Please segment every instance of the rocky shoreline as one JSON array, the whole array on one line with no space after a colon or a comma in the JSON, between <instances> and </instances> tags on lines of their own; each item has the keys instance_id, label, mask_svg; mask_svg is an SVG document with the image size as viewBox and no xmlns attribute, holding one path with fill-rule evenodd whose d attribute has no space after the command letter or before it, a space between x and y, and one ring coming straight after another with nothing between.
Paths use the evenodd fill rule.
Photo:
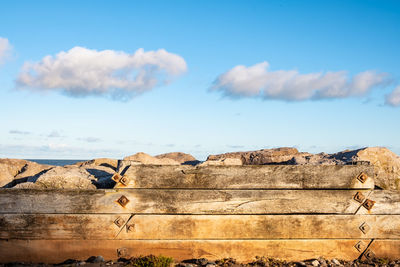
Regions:
<instances>
[{"instance_id":1,"label":"rocky shoreline","mask_svg":"<svg viewBox=\"0 0 400 267\"><path fill-rule=\"evenodd\" d=\"M142 152L120 159L99 158L61 167L59 166L44 165L21 159L0 159L0 188L45 189L99 189L112 188L115 184L111 178L114 174L131 165L180 165L205 166L260 165L274 164L291 165L337 165L360 164L373 164L375 172L374 182L378 188L400 190L400 157L388 149L380 147L370 147L354 150L348 150L330 154L325 153L313 154L305 152L300 152L295 148L280 148L241 152L233 152L208 156L207 160L203 162L199 161L192 156L181 152L175 152L152 156Z\"/></svg>"},{"instance_id":2,"label":"rocky shoreline","mask_svg":"<svg viewBox=\"0 0 400 267\"><path fill-rule=\"evenodd\" d=\"M319 267L317 266L326 267L342 266L345 267L368 267L372 266L393 267L400 267L400 260L396 260L376 259L364 261L359 259L352 261L346 261L335 259L328 260L323 258L289 262L271 258L260 257L256 257L254 261L247 263L241 263L232 258L228 258L214 261L211 261L205 258L184 260L180 262L176 262L171 258L160 256L151 256L147 256L127 259L121 258L116 261L105 261L102 256L93 256L84 261L70 259L58 264L42 264L14 263L0 264L0 267L34 266L38 267L53 266L63 266L67 267L78 266L89 266L93 267L110 266L121 267L125 266L144 267L168 267L172 266L179 267L268 267L272 266L291 267Z\"/></svg>"}]
</instances>

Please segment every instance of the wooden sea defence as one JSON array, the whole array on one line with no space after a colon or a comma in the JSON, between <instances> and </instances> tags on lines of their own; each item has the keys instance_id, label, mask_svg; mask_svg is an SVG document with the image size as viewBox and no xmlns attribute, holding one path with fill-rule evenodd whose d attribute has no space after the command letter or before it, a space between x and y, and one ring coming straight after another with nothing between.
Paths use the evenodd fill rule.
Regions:
<instances>
[{"instance_id":1,"label":"wooden sea defence","mask_svg":"<svg viewBox=\"0 0 400 267\"><path fill-rule=\"evenodd\" d=\"M117 259L150 254L170 256L178 260L197 258L219 259L231 257L243 262L251 261L257 256L273 257L288 260L302 260L321 257L351 260L358 258L400 258L400 191L395 191L375 189L373 167L368 165L318 166L265 165L259 166L173 166L131 165L112 176L116 183L114 189L90 190L52 190L6 189L0 190L0 262L32 262L59 263L69 259L84 260L91 256L101 255L106 259Z\"/></svg>"}]
</instances>

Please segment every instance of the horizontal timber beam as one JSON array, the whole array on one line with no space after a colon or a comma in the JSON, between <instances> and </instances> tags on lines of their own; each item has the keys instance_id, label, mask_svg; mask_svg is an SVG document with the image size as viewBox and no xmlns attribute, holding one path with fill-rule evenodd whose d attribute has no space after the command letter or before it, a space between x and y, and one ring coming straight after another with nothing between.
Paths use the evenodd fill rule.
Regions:
<instances>
[{"instance_id":1,"label":"horizontal timber beam","mask_svg":"<svg viewBox=\"0 0 400 267\"><path fill-rule=\"evenodd\" d=\"M70 214L66 215L56 214L1 214L0 219L0 239L84 239L160 240L197 240L204 239L209 240L240 239L244 240L271 239L400 239L400 215L251 215L144 215L112 214Z\"/></svg>"},{"instance_id":2,"label":"horizontal timber beam","mask_svg":"<svg viewBox=\"0 0 400 267\"><path fill-rule=\"evenodd\" d=\"M121 171L121 177L125 178L116 184L116 188L176 188L219 189L374 189L374 171L372 166L358 165L320 165L316 166L308 165L269 165L247 166L169 166L147 165L131 165Z\"/></svg>"}]
</instances>

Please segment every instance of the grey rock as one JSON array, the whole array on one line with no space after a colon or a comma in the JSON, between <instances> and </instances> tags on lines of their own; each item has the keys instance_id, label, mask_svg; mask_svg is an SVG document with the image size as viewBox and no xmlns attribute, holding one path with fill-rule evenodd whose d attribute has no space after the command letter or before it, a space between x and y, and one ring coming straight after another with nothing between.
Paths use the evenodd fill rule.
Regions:
<instances>
[{"instance_id":1,"label":"grey rock","mask_svg":"<svg viewBox=\"0 0 400 267\"><path fill-rule=\"evenodd\" d=\"M105 261L103 257L101 256L97 256L93 261L94 263L98 263L103 262Z\"/></svg>"},{"instance_id":2,"label":"grey rock","mask_svg":"<svg viewBox=\"0 0 400 267\"><path fill-rule=\"evenodd\" d=\"M311 262L312 266L316 266L314 267L320 266L320 262L318 260L314 260Z\"/></svg>"},{"instance_id":3,"label":"grey rock","mask_svg":"<svg viewBox=\"0 0 400 267\"><path fill-rule=\"evenodd\" d=\"M96 184L96 178L84 169L74 166L67 167L55 167L51 169L42 175L38 177L35 183L38 188L45 189L96 189L95 182Z\"/></svg>"}]
</instances>

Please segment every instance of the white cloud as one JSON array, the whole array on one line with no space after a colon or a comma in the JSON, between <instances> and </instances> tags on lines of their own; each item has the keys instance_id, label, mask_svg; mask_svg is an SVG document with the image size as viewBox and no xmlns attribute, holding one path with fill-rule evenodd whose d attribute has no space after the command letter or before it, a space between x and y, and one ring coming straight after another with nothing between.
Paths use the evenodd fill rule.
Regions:
<instances>
[{"instance_id":1,"label":"white cloud","mask_svg":"<svg viewBox=\"0 0 400 267\"><path fill-rule=\"evenodd\" d=\"M239 65L224 73L217 77L211 90L221 91L226 95L234 97L260 97L266 99L276 99L290 101L299 101L313 99L344 98L354 96L366 96L373 88L387 83L387 74L373 71L367 71L359 73L350 79L345 71L331 72L321 72L315 73L301 74L296 70L287 70L269 71L269 62L264 62L248 67Z\"/></svg>"},{"instance_id":2,"label":"white cloud","mask_svg":"<svg viewBox=\"0 0 400 267\"><path fill-rule=\"evenodd\" d=\"M0 64L4 63L4 62L10 54L12 47L9 42L8 39L0 37Z\"/></svg>"},{"instance_id":3,"label":"white cloud","mask_svg":"<svg viewBox=\"0 0 400 267\"><path fill-rule=\"evenodd\" d=\"M186 63L184 59L178 55L170 53L162 49L155 51L150 51L146 52L142 49L138 49L135 53L129 54L121 51L107 50L100 51L88 49L83 47L75 47L66 52L61 52L53 56L45 56L40 62L30 63L28 62L24 64L17 80L18 87L32 89L42 91L52 91L57 90L74 96L97 95L110 95L115 98L126 96L133 96L150 90L159 85L167 84L174 76L178 76L184 73L187 69Z\"/></svg>"},{"instance_id":4,"label":"white cloud","mask_svg":"<svg viewBox=\"0 0 400 267\"><path fill-rule=\"evenodd\" d=\"M386 96L386 101L384 102L388 105L394 106L395 107L400 106L400 85L396 87L391 93Z\"/></svg>"}]
</instances>

